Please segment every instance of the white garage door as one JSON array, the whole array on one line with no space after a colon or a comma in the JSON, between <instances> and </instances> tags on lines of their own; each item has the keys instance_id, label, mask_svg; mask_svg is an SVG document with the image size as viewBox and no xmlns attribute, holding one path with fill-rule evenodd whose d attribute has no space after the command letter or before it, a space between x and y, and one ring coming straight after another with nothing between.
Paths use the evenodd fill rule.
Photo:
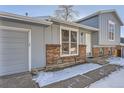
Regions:
<instances>
[{"instance_id":1,"label":"white garage door","mask_svg":"<svg viewBox=\"0 0 124 93\"><path fill-rule=\"evenodd\" d=\"M0 29L0 76L12 74L28 71L28 66L29 68L28 63L28 32L21 31L7 30Z\"/></svg>"}]
</instances>

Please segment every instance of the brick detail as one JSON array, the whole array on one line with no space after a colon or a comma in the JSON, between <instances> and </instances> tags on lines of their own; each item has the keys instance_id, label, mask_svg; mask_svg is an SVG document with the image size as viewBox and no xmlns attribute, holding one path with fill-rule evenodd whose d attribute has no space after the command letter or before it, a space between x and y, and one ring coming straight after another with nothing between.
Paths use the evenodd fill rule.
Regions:
<instances>
[{"instance_id":1,"label":"brick detail","mask_svg":"<svg viewBox=\"0 0 124 93\"><path fill-rule=\"evenodd\" d=\"M99 57L99 55L100 47L95 47L95 48L92 49L93 55L93 57ZM102 48L104 49L104 56L110 55L109 54L110 47L101 47ZM115 47L111 47L112 49L112 55L115 55Z\"/></svg>"},{"instance_id":2,"label":"brick detail","mask_svg":"<svg viewBox=\"0 0 124 93\"><path fill-rule=\"evenodd\" d=\"M114 46L112 49L112 55L116 56L116 48Z\"/></svg>"},{"instance_id":3,"label":"brick detail","mask_svg":"<svg viewBox=\"0 0 124 93\"><path fill-rule=\"evenodd\" d=\"M104 56L109 55L109 48L108 47L104 47Z\"/></svg>"},{"instance_id":4,"label":"brick detail","mask_svg":"<svg viewBox=\"0 0 124 93\"><path fill-rule=\"evenodd\" d=\"M83 60L86 60L86 46L84 45L79 45L79 56L77 57L79 57ZM79 58L77 58L77 59L78 59Z\"/></svg>"},{"instance_id":5,"label":"brick detail","mask_svg":"<svg viewBox=\"0 0 124 93\"><path fill-rule=\"evenodd\" d=\"M79 55L73 56L60 57L60 45L56 44L47 44L46 47L46 60L47 66L50 65L60 64L70 62L70 63L73 62L78 62L79 61L83 63L84 62L86 62L86 46L84 45L79 45Z\"/></svg>"},{"instance_id":6,"label":"brick detail","mask_svg":"<svg viewBox=\"0 0 124 93\"><path fill-rule=\"evenodd\" d=\"M99 57L99 48L97 47L93 48L92 51L93 57Z\"/></svg>"},{"instance_id":7,"label":"brick detail","mask_svg":"<svg viewBox=\"0 0 124 93\"><path fill-rule=\"evenodd\" d=\"M56 60L60 58L60 45L56 44L47 44L46 47L46 61L47 65L52 64L56 64L55 61Z\"/></svg>"}]
</instances>

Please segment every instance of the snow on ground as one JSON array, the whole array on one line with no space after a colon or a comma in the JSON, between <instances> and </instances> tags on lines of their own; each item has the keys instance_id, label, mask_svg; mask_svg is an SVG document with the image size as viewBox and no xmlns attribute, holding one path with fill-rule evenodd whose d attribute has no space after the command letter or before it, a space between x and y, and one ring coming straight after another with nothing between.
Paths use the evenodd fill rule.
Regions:
<instances>
[{"instance_id":1,"label":"snow on ground","mask_svg":"<svg viewBox=\"0 0 124 93\"><path fill-rule=\"evenodd\" d=\"M57 82L63 80L70 78L77 75L84 74L85 73L101 67L101 66L97 64L90 63L88 64L84 64L71 67L58 71L50 72L43 72L43 71L38 74L38 77L33 79L34 80L38 83L40 87L42 87L49 84Z\"/></svg>"},{"instance_id":2,"label":"snow on ground","mask_svg":"<svg viewBox=\"0 0 124 93\"><path fill-rule=\"evenodd\" d=\"M98 81L97 81L89 86L91 88L124 88L124 69L122 69L119 71L114 72L107 77L104 78Z\"/></svg>"},{"instance_id":3,"label":"snow on ground","mask_svg":"<svg viewBox=\"0 0 124 93\"><path fill-rule=\"evenodd\" d=\"M111 63L109 64L114 64L122 66L124 66L124 58L116 57L112 57L107 60Z\"/></svg>"},{"instance_id":4,"label":"snow on ground","mask_svg":"<svg viewBox=\"0 0 124 93\"><path fill-rule=\"evenodd\" d=\"M114 72L107 77L104 78L100 80L95 82L96 83L91 84L91 86L89 87L94 88L124 88L124 68L122 68L122 69L115 72ZM124 67L124 58L116 57L111 57L113 58L109 58L108 61L111 63L109 64L114 64L119 65Z\"/></svg>"}]
</instances>

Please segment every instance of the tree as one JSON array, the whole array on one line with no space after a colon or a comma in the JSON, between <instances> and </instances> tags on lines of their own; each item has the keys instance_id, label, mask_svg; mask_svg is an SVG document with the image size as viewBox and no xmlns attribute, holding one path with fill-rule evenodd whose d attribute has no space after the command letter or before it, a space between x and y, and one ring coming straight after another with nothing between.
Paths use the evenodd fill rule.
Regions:
<instances>
[{"instance_id":1,"label":"tree","mask_svg":"<svg viewBox=\"0 0 124 93\"><path fill-rule=\"evenodd\" d=\"M56 17L63 20L68 21L73 21L74 20L77 15L78 17L78 11L76 11L72 8L75 6L71 5L59 5L58 9L56 10L55 11L55 17Z\"/></svg>"}]
</instances>

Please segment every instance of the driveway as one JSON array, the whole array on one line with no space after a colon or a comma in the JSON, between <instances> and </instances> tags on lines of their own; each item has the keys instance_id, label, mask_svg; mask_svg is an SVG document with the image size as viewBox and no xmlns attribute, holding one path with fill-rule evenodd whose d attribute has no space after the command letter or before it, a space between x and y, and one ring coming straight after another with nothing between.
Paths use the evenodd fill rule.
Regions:
<instances>
[{"instance_id":1,"label":"driveway","mask_svg":"<svg viewBox=\"0 0 124 93\"><path fill-rule=\"evenodd\" d=\"M35 85L33 81L32 82L32 77L30 73L29 72L17 74L6 76L0 77L0 88L31 88L35 87Z\"/></svg>"}]
</instances>

